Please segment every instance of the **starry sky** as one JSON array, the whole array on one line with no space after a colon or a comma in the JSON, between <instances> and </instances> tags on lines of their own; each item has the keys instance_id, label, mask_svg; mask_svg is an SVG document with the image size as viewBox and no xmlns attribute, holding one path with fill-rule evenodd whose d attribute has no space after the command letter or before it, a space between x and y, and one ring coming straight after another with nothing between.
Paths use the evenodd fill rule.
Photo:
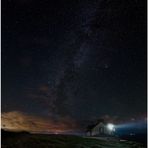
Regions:
<instances>
[{"instance_id":1,"label":"starry sky","mask_svg":"<svg viewBox=\"0 0 148 148\"><path fill-rule=\"evenodd\" d=\"M45 130L47 127L51 132L51 129L65 130L74 129L84 122L100 118L101 117L119 118L122 120L129 118L143 117L146 113L146 56L147 52L146 45L146 0L81 0L2 0L2 50L2 120L9 128L30 129L35 126L34 131ZM24 122L24 127L20 126Z\"/></svg>"}]
</instances>

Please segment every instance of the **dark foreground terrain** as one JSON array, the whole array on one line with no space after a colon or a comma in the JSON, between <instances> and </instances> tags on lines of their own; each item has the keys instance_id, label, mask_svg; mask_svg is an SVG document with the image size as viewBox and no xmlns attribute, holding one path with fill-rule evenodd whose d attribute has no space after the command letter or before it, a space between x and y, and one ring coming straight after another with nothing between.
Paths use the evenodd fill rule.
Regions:
<instances>
[{"instance_id":1,"label":"dark foreground terrain","mask_svg":"<svg viewBox=\"0 0 148 148\"><path fill-rule=\"evenodd\" d=\"M30 134L26 132L17 133L11 132L7 132L2 130L2 148L145 148L142 145L134 142L126 141L107 141L90 138L85 138L77 136L65 135L52 135L34 134Z\"/></svg>"}]
</instances>

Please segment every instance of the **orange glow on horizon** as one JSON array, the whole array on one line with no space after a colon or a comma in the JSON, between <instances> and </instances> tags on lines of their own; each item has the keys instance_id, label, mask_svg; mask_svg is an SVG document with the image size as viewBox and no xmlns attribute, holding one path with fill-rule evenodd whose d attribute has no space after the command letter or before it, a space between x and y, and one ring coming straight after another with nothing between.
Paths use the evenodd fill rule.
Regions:
<instances>
[{"instance_id":1,"label":"orange glow on horizon","mask_svg":"<svg viewBox=\"0 0 148 148\"><path fill-rule=\"evenodd\" d=\"M67 117L63 118L59 118L58 121L55 121L51 119L44 119L39 117L33 116L28 115L21 112L15 111L12 112L2 113L2 119L1 117L2 123L2 128L8 130L17 131L21 131L38 132L56 133L61 133L68 132L72 131L77 128L76 123L71 119Z\"/></svg>"}]
</instances>

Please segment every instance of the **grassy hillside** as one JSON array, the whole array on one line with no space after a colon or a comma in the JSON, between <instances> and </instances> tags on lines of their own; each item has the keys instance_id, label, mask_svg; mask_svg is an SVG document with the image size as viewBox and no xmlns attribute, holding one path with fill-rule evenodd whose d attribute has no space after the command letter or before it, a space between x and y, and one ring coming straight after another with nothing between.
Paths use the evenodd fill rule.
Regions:
<instances>
[{"instance_id":1,"label":"grassy hillside","mask_svg":"<svg viewBox=\"0 0 148 148\"><path fill-rule=\"evenodd\" d=\"M63 135L47 135L31 134L23 132L24 133L22 133L3 132L2 133L2 148L145 148L141 145L133 142L126 142L104 141L102 140L85 138L77 136Z\"/></svg>"}]
</instances>

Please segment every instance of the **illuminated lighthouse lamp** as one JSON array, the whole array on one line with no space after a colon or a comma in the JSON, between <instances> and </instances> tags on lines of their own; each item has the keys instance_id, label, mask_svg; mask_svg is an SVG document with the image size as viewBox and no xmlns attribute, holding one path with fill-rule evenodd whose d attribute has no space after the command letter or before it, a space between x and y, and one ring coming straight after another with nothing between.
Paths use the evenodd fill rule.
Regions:
<instances>
[{"instance_id":1,"label":"illuminated lighthouse lamp","mask_svg":"<svg viewBox=\"0 0 148 148\"><path fill-rule=\"evenodd\" d=\"M107 123L107 128L111 131L115 131L115 126L113 124L109 123L108 125Z\"/></svg>"}]
</instances>

